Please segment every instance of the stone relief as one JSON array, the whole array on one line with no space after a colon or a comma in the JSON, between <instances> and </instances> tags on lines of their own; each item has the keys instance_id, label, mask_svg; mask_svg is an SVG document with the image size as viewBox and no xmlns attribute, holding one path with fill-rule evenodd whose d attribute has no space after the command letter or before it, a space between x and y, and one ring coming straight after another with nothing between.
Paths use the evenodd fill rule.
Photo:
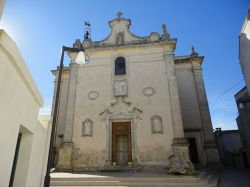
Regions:
<instances>
[{"instance_id":1,"label":"stone relief","mask_svg":"<svg viewBox=\"0 0 250 187\"><path fill-rule=\"evenodd\" d=\"M92 136L93 130L93 122L90 120L88 119L84 121L83 124L82 132L82 136Z\"/></svg>"},{"instance_id":2,"label":"stone relief","mask_svg":"<svg viewBox=\"0 0 250 187\"><path fill-rule=\"evenodd\" d=\"M151 117L151 123L152 133L155 134L159 133L163 133L162 120L163 119L159 116L155 116Z\"/></svg>"},{"instance_id":3,"label":"stone relief","mask_svg":"<svg viewBox=\"0 0 250 187\"><path fill-rule=\"evenodd\" d=\"M93 100L97 99L99 96L99 92L97 91L90 91L88 94L88 99Z\"/></svg>"},{"instance_id":4,"label":"stone relief","mask_svg":"<svg viewBox=\"0 0 250 187\"><path fill-rule=\"evenodd\" d=\"M150 35L150 40L153 41L158 41L160 39L160 35L156 32L151 32Z\"/></svg>"},{"instance_id":5,"label":"stone relief","mask_svg":"<svg viewBox=\"0 0 250 187\"><path fill-rule=\"evenodd\" d=\"M128 88L127 80L116 80L118 81L114 81L114 91L113 89L114 93L115 98L116 97L123 96L127 96Z\"/></svg>"},{"instance_id":6,"label":"stone relief","mask_svg":"<svg viewBox=\"0 0 250 187\"><path fill-rule=\"evenodd\" d=\"M124 42L124 37L122 32L120 32L117 34L117 38L116 41L117 45L122 45Z\"/></svg>"},{"instance_id":7,"label":"stone relief","mask_svg":"<svg viewBox=\"0 0 250 187\"><path fill-rule=\"evenodd\" d=\"M155 89L151 87L147 87L143 89L143 94L148 97L149 97L155 94Z\"/></svg>"}]
</instances>

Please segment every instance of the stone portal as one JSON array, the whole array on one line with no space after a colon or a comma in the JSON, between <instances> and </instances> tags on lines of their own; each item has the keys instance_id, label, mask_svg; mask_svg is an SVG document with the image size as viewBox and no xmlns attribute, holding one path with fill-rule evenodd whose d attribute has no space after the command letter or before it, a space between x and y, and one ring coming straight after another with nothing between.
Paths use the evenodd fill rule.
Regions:
<instances>
[{"instance_id":1,"label":"stone portal","mask_svg":"<svg viewBox=\"0 0 250 187\"><path fill-rule=\"evenodd\" d=\"M113 165L128 165L128 162L132 162L132 157L131 138L131 123L129 122L113 122L112 125L112 161Z\"/></svg>"}]
</instances>

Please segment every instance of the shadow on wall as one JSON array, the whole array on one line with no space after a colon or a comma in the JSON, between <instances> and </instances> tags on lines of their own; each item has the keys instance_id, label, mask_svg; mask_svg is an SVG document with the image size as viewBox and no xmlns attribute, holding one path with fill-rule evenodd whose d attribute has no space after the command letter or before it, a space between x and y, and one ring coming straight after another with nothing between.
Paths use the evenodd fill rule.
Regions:
<instances>
[{"instance_id":1,"label":"shadow on wall","mask_svg":"<svg viewBox=\"0 0 250 187\"><path fill-rule=\"evenodd\" d=\"M11 173L10 186L26 186L26 179L28 174L29 166L29 161L31 156L31 152L33 139L33 135L28 129L21 125L20 126L20 127L17 140L16 148L14 157L12 171Z\"/></svg>"}]
</instances>

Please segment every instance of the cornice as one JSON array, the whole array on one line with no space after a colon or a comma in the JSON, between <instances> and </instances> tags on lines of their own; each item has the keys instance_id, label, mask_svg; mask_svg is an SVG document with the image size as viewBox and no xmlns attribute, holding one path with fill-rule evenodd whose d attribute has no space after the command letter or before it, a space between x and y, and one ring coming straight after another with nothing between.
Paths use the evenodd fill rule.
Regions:
<instances>
[{"instance_id":1,"label":"cornice","mask_svg":"<svg viewBox=\"0 0 250 187\"><path fill-rule=\"evenodd\" d=\"M173 47L173 49L174 51L176 46L177 40L176 38L172 38L174 39L165 40L161 40L152 42L148 42L148 41L144 43L143 41L138 41L126 43L122 45L110 44L105 44L93 45L89 47L85 48L86 53L87 52L90 51L94 51L98 50L99 51L104 50L121 49L130 48L147 47L159 45L165 46L163 45L172 45Z\"/></svg>"},{"instance_id":2,"label":"cornice","mask_svg":"<svg viewBox=\"0 0 250 187\"><path fill-rule=\"evenodd\" d=\"M176 64L180 64L187 63L197 62L201 65L205 57L203 56L196 56L190 55L186 55L184 56L175 56L175 60L174 58Z\"/></svg>"}]
</instances>

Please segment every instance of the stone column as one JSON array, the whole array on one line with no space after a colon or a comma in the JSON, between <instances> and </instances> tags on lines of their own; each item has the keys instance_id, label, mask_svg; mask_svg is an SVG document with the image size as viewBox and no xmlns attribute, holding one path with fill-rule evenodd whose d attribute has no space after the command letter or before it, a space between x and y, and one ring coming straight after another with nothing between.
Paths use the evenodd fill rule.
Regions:
<instances>
[{"instance_id":1,"label":"stone column","mask_svg":"<svg viewBox=\"0 0 250 187\"><path fill-rule=\"evenodd\" d=\"M206 93L204 83L203 81L202 70L199 62L192 62L193 67L193 71L196 87L199 103L200 112L202 123L202 128L205 142L204 143L205 149L206 151L208 164L218 163L220 159L219 160L219 155L216 142L215 143L215 138L213 132L212 124L209 109Z\"/></svg>"},{"instance_id":2,"label":"stone column","mask_svg":"<svg viewBox=\"0 0 250 187\"><path fill-rule=\"evenodd\" d=\"M174 55L172 51L167 51L164 55L164 57L166 65L166 71L168 83L171 110L172 120L173 129L174 133L174 137L172 145L174 154L179 157L182 158L189 158L188 142L187 141L184 137L184 132L182 119L180 103L179 95L178 91L176 74L175 69L174 59Z\"/></svg>"},{"instance_id":3,"label":"stone column","mask_svg":"<svg viewBox=\"0 0 250 187\"><path fill-rule=\"evenodd\" d=\"M69 79L68 90L67 103L65 121L65 128L64 130L63 145L61 149L60 147L59 154L58 166L57 167L59 170L70 171L72 170L72 162L73 144L72 140L73 130L74 117L75 105L76 89L77 83L78 63L71 63L70 66Z\"/></svg>"}]
</instances>

